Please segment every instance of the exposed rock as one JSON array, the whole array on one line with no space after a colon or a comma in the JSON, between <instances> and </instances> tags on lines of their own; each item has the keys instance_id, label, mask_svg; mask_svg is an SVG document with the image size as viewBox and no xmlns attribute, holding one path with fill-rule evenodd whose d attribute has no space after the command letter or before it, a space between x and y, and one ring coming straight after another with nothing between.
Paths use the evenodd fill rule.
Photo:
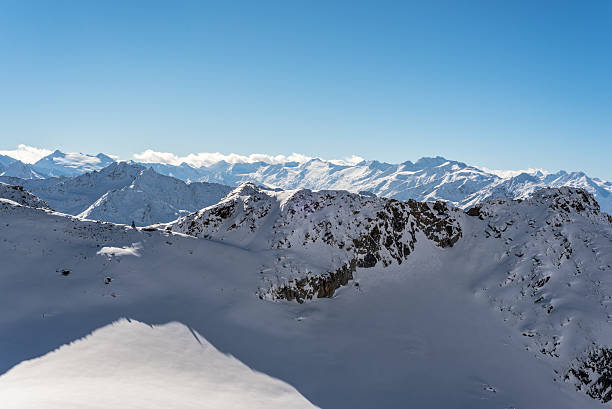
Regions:
<instances>
[{"instance_id":1,"label":"exposed rock","mask_svg":"<svg viewBox=\"0 0 612 409\"><path fill-rule=\"evenodd\" d=\"M576 386L577 390L583 390L588 396L606 403L612 400L612 349L607 347L599 347L592 350L577 360L575 367L570 368L567 372L564 379L569 382L573 382Z\"/></svg>"}]
</instances>

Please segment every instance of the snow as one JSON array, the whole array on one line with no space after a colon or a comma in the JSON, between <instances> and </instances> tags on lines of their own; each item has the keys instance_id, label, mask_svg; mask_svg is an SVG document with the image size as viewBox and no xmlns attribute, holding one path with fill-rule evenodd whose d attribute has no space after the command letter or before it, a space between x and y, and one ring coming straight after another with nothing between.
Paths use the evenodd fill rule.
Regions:
<instances>
[{"instance_id":1,"label":"snow","mask_svg":"<svg viewBox=\"0 0 612 409\"><path fill-rule=\"evenodd\" d=\"M134 243L130 246L125 246L120 248L107 246L101 248L96 254L101 255L106 255L110 257L133 256L140 257L140 252L142 249L142 243Z\"/></svg>"},{"instance_id":2,"label":"snow","mask_svg":"<svg viewBox=\"0 0 612 409\"><path fill-rule=\"evenodd\" d=\"M132 181L130 185L108 191L86 209L77 216L82 218L128 224L133 220L138 226L170 221L199 209L218 203L232 188L223 185L201 182L187 184L183 181L156 173L152 168L141 170Z\"/></svg>"},{"instance_id":3,"label":"snow","mask_svg":"<svg viewBox=\"0 0 612 409\"><path fill-rule=\"evenodd\" d=\"M22 206L19 203L9 199L5 198L0 198L0 202L11 205L16 206Z\"/></svg>"},{"instance_id":4,"label":"snow","mask_svg":"<svg viewBox=\"0 0 612 409\"><path fill-rule=\"evenodd\" d=\"M353 279L338 289L332 298L315 298L306 302L260 300L259 291L293 276L328 272L351 254L337 245L360 234L369 215L400 205L384 199L341 192L272 192L244 184L221 202L192 215L211 239L196 238L163 230L133 229L108 223L85 221L56 213L0 202L0 338L0 394L30 401L22 404L37 408L36 395L60 390L68 392L54 395L57 407L83 406L119 396L123 406L148 399L166 407L188 407L195 400L200 407L234 407L232 400L220 405L216 394L201 394L190 382L201 377L204 385L216 385L231 377L228 388L238 385L259 385L254 393L270 405L288 398L307 406L297 392L314 405L326 408L468 407L473 408L598 408L601 403L588 397L563 376L589 346L610 344L609 318L612 256L612 220L598 209L591 197L576 189L547 189L520 203L498 198L467 214L458 209L435 210L434 204L414 205L423 215L409 215L407 222L429 220L425 210L432 210L433 226L460 226L462 235L453 246L442 246L434 239L447 233L427 234L427 224L416 228L414 249L397 263L387 248L380 248L381 259L373 268L356 268ZM132 249L140 242L139 257L108 257L107 248ZM173 402L149 389L162 382ZM395 231L377 219L383 241ZM307 233L314 239L307 246L297 246ZM243 399L246 386L233 389ZM242 371L251 368L259 382ZM101 373L91 381L82 375ZM285 236L286 242L271 241Z\"/></svg>"},{"instance_id":5,"label":"snow","mask_svg":"<svg viewBox=\"0 0 612 409\"><path fill-rule=\"evenodd\" d=\"M15 409L79 409L85 407L93 409L146 407L148 409L176 407L185 408L299 408L315 408L292 387L281 381L252 370L233 357L220 352L201 335L185 325L175 322L151 326L132 320L121 319L96 330L91 334L38 358L19 364L0 379L0 393L4 407Z\"/></svg>"},{"instance_id":6,"label":"snow","mask_svg":"<svg viewBox=\"0 0 612 409\"><path fill-rule=\"evenodd\" d=\"M103 154L94 155L90 155L79 153L65 153L57 150L35 162L32 166L36 171L49 177L66 176L72 177L77 176L83 173L99 170L115 162L115 160L108 156Z\"/></svg>"}]
</instances>

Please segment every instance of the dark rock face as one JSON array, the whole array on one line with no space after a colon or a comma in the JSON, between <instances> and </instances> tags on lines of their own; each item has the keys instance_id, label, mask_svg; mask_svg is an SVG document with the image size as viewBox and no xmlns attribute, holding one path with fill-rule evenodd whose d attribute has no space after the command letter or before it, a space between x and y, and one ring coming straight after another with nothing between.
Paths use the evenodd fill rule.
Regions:
<instances>
[{"instance_id":1,"label":"dark rock face","mask_svg":"<svg viewBox=\"0 0 612 409\"><path fill-rule=\"evenodd\" d=\"M482 207L477 205L473 207L468 209L466 212L467 215L474 217L478 217L482 219L480 209Z\"/></svg>"},{"instance_id":2,"label":"dark rock face","mask_svg":"<svg viewBox=\"0 0 612 409\"><path fill-rule=\"evenodd\" d=\"M413 252L417 240L416 235L419 231L438 246L444 248L453 246L462 235L461 227L452 216L449 208L443 203L422 203L412 200L405 202L386 200L383 209L376 214L376 219L366 219L366 233L354 239L347 245L333 235L329 221L318 225L321 229L314 239L310 233L306 233L309 237L304 237L304 241L314 240L318 237L325 243L345 249L354 256L349 262L336 271L292 281L274 292L274 298L302 301L315 297L331 297L340 286L347 285L357 267L364 268L373 268L380 262L385 267L394 262L400 264ZM313 213L322 207L316 203L311 206Z\"/></svg>"},{"instance_id":3,"label":"dark rock face","mask_svg":"<svg viewBox=\"0 0 612 409\"><path fill-rule=\"evenodd\" d=\"M590 351L584 358L579 359L576 366L568 370L565 376L565 380L572 382L576 385L576 390L583 390L588 396L606 403L612 400L612 348L600 347Z\"/></svg>"},{"instance_id":4,"label":"dark rock face","mask_svg":"<svg viewBox=\"0 0 612 409\"><path fill-rule=\"evenodd\" d=\"M274 291L274 298L278 299L295 300L300 303L315 297L320 298L331 298L337 289L348 284L349 281L353 279L353 274L357 266L355 259L335 271L321 275L311 276L300 279L290 280L288 284L279 288Z\"/></svg>"},{"instance_id":5,"label":"dark rock face","mask_svg":"<svg viewBox=\"0 0 612 409\"><path fill-rule=\"evenodd\" d=\"M572 211L572 209L580 213L589 210L595 213L599 213L600 209L599 205L592 195L583 189L562 188L547 196L555 198L553 202L550 206L550 208L555 210L560 209L568 213Z\"/></svg>"},{"instance_id":6,"label":"dark rock face","mask_svg":"<svg viewBox=\"0 0 612 409\"><path fill-rule=\"evenodd\" d=\"M440 202L430 203L417 202L413 200L402 202L394 200L388 200L381 211L377 212L377 218L371 222L368 233L353 240L353 247L358 259L358 267L367 268L374 267L380 260L386 267L394 261L400 264L414 249L416 241L416 233L421 230L427 238L443 248L450 247L458 241L462 234L461 228L454 218L452 218L446 204ZM382 256L383 250L391 257Z\"/></svg>"},{"instance_id":7,"label":"dark rock face","mask_svg":"<svg viewBox=\"0 0 612 409\"><path fill-rule=\"evenodd\" d=\"M372 253L367 253L363 259L358 261L358 267L365 268L370 268L375 266L378 260L376 258Z\"/></svg>"}]
</instances>

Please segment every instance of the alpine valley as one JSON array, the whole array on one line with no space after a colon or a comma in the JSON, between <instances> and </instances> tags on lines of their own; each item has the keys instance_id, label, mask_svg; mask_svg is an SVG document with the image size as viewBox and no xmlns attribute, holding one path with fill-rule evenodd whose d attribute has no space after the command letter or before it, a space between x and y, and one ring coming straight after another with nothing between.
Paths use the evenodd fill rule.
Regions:
<instances>
[{"instance_id":1,"label":"alpine valley","mask_svg":"<svg viewBox=\"0 0 612 409\"><path fill-rule=\"evenodd\" d=\"M13 409L156 408L603 408L612 404L612 184L580 173L530 171L505 176L439 157L398 164L364 161L354 164L316 159L291 162L217 162L204 165L120 162L106 155L65 154L58 151L31 164L0 155L0 393L1 406Z\"/></svg>"}]
</instances>

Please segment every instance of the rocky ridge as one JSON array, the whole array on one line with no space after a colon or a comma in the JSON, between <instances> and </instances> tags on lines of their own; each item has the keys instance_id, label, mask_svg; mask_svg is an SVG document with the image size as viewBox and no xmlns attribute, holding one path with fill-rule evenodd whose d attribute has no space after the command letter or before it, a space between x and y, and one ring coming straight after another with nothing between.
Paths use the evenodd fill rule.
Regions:
<instances>
[{"instance_id":1,"label":"rocky ridge","mask_svg":"<svg viewBox=\"0 0 612 409\"><path fill-rule=\"evenodd\" d=\"M516 332L523 340L524 348L554 365L554 379L571 383L592 397L607 402L611 397L612 361L610 357L612 332L605 323L612 318L612 218L602 211L593 196L584 189L567 187L542 189L525 199L496 198L463 211L439 202L400 201L339 191L314 191L306 190L271 192L246 182L219 203L163 226L166 230L229 243L252 250L275 252L275 265L261 266L262 284L259 290L259 298L303 301L333 296L338 289L350 283L358 269L382 268L400 265L422 246L432 245L450 252L469 251L456 256L468 262L473 251L479 270L490 272L476 281L475 296L485 299ZM462 250L453 248L463 241Z\"/></svg>"},{"instance_id":2,"label":"rocky ridge","mask_svg":"<svg viewBox=\"0 0 612 409\"><path fill-rule=\"evenodd\" d=\"M21 205L35 208L39 208L48 210L52 210L47 203L24 189L22 186L11 185L0 182L0 198L10 200Z\"/></svg>"},{"instance_id":3,"label":"rocky ridge","mask_svg":"<svg viewBox=\"0 0 612 409\"><path fill-rule=\"evenodd\" d=\"M612 217L601 211L593 196L582 189L564 187L557 189L542 189L526 200L495 199L468 209L467 214L482 222L477 230L479 237L502 244L495 263L503 267L505 274L486 277L481 284L480 293L486 296L507 322L516 327L525 339L525 348L534 351L540 359L551 359L557 367L556 379L572 383L592 397L606 402L611 399L612 363L609 340L612 333L606 324L612 316Z\"/></svg>"},{"instance_id":4,"label":"rocky ridge","mask_svg":"<svg viewBox=\"0 0 612 409\"><path fill-rule=\"evenodd\" d=\"M282 298L301 302L316 297L332 297L336 289L352 280L355 269L400 264L414 251L417 240L425 239L440 247L451 247L461 236L461 229L454 216L458 211L442 203L401 202L396 200L362 195L341 191L315 191L306 190L275 192L259 188L249 182L237 188L218 204L197 212L164 226L167 230L210 239L221 240L249 248L271 250L279 252L275 277L281 277L281 281L262 293L262 297ZM322 251L331 256L324 265L333 266L331 270L304 267L294 261L296 257L301 259L316 258Z\"/></svg>"}]
</instances>

